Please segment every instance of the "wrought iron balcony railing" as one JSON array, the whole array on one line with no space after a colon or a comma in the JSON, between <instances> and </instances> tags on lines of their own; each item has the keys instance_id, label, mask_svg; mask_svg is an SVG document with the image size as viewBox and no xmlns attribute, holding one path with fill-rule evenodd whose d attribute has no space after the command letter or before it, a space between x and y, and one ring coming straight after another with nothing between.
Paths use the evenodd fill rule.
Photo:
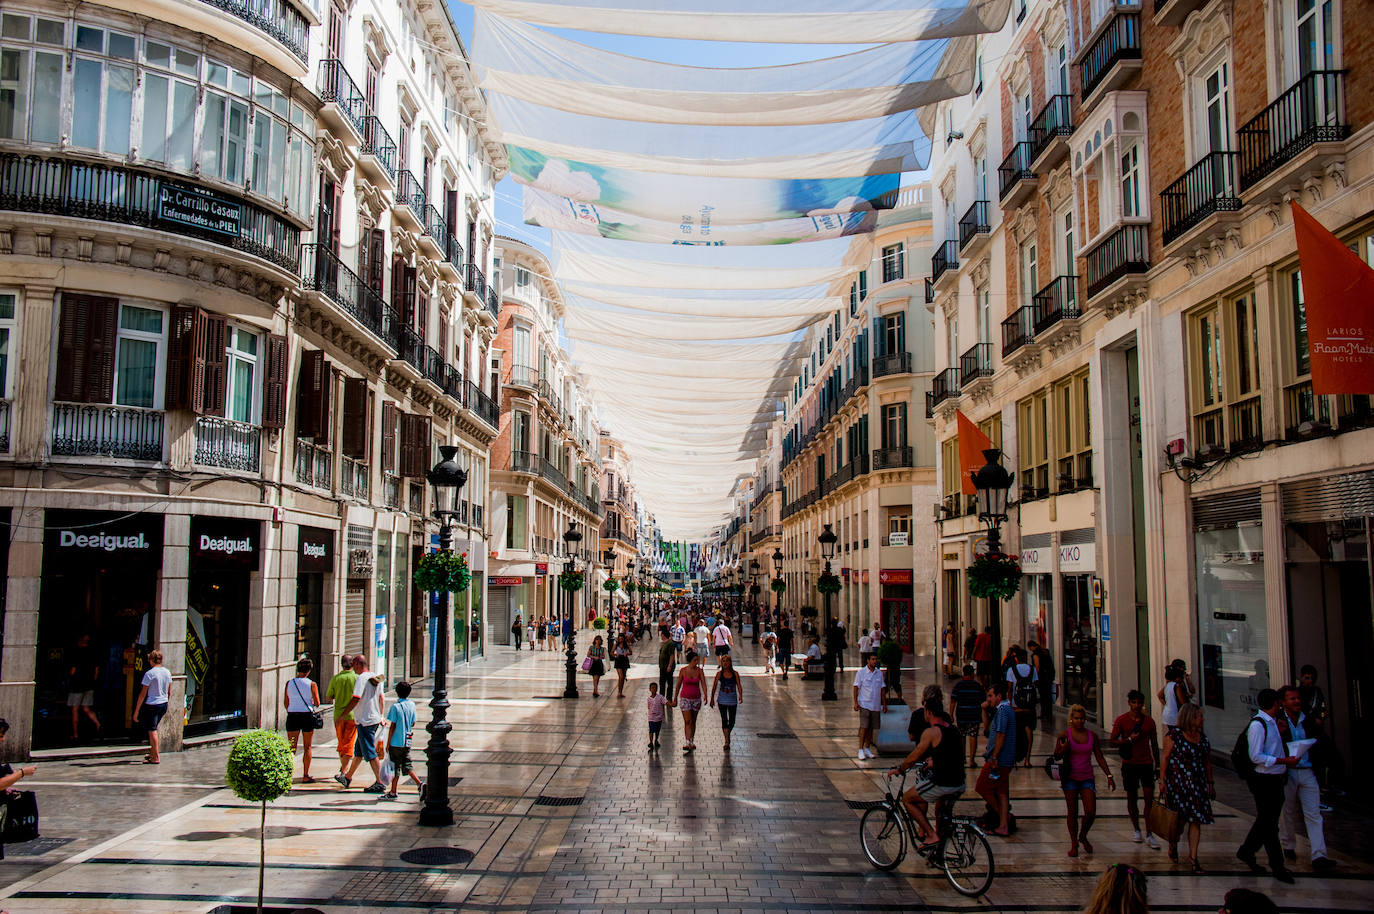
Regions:
<instances>
[{"instance_id":1,"label":"wrought iron balcony railing","mask_svg":"<svg viewBox=\"0 0 1374 914\"><path fill-rule=\"evenodd\" d=\"M1082 97L1088 98L1097 86L1110 74L1115 66L1124 60L1139 60L1142 56L1140 36L1140 14L1136 12L1116 12L1109 26L1099 35L1080 62L1082 81Z\"/></svg>"},{"instance_id":2,"label":"wrought iron balcony railing","mask_svg":"<svg viewBox=\"0 0 1374 914\"><path fill-rule=\"evenodd\" d=\"M204 466L211 466L256 473L260 470L261 440L261 427L217 417L203 416L196 419L195 428L195 448L194 463Z\"/></svg>"},{"instance_id":3,"label":"wrought iron balcony railing","mask_svg":"<svg viewBox=\"0 0 1374 914\"><path fill-rule=\"evenodd\" d=\"M1351 128L1345 112L1345 70L1316 70L1306 74L1255 117L1238 130L1240 188L1247 189L1316 143L1340 141L1350 136Z\"/></svg>"},{"instance_id":4,"label":"wrought iron balcony railing","mask_svg":"<svg viewBox=\"0 0 1374 914\"><path fill-rule=\"evenodd\" d=\"M1037 335L1042 334L1061 321L1080 318L1077 294L1078 288L1078 276L1058 276L1033 296L1033 334Z\"/></svg>"},{"instance_id":5,"label":"wrought iron balcony railing","mask_svg":"<svg viewBox=\"0 0 1374 914\"><path fill-rule=\"evenodd\" d=\"M1184 234L1214 213L1239 210L1241 205L1237 175L1238 153L1231 151L1216 151L1205 156L1161 193L1162 225L1162 242L1167 245Z\"/></svg>"},{"instance_id":6,"label":"wrought iron balcony railing","mask_svg":"<svg viewBox=\"0 0 1374 914\"><path fill-rule=\"evenodd\" d=\"M327 246L319 244L302 245L302 281L307 290L318 291L394 349L395 345L395 316L387 302L340 260Z\"/></svg>"},{"instance_id":7,"label":"wrought iron balcony railing","mask_svg":"<svg viewBox=\"0 0 1374 914\"><path fill-rule=\"evenodd\" d=\"M873 471L884 469L913 467L913 449L908 445L875 449L872 453L872 467Z\"/></svg>"},{"instance_id":8,"label":"wrought iron balcony railing","mask_svg":"<svg viewBox=\"0 0 1374 914\"><path fill-rule=\"evenodd\" d=\"M319 69L318 89L320 101L324 104L337 106L347 121L360 136L364 132L366 118L370 112L364 95L347 72L342 61L335 59L327 59L320 62Z\"/></svg>"},{"instance_id":9,"label":"wrought iron balcony railing","mask_svg":"<svg viewBox=\"0 0 1374 914\"><path fill-rule=\"evenodd\" d=\"M384 173L394 182L396 175L398 150L395 142L383 125L380 118L373 114L368 114L362 119L361 128L362 139L359 149L359 157L372 157Z\"/></svg>"},{"instance_id":10,"label":"wrought iron balcony railing","mask_svg":"<svg viewBox=\"0 0 1374 914\"><path fill-rule=\"evenodd\" d=\"M1002 321L1002 355L1004 359L1016 351L1034 341L1034 323L1033 318L1034 310L1032 306L1025 306L1018 309Z\"/></svg>"},{"instance_id":11,"label":"wrought iron balcony railing","mask_svg":"<svg viewBox=\"0 0 1374 914\"><path fill-rule=\"evenodd\" d=\"M111 405L53 402L52 407L52 454L64 456L91 456L153 461L164 460L163 450L165 419L163 411Z\"/></svg>"},{"instance_id":12,"label":"wrought iron balcony railing","mask_svg":"<svg viewBox=\"0 0 1374 914\"><path fill-rule=\"evenodd\" d=\"M872 364L872 373L874 378L883 377L892 375L910 373L912 364L911 353L903 351L874 357Z\"/></svg>"},{"instance_id":13,"label":"wrought iron balcony railing","mask_svg":"<svg viewBox=\"0 0 1374 914\"><path fill-rule=\"evenodd\" d=\"M1074 128L1071 115L1072 96L1065 94L1059 94L1050 97L1047 102L1030 125L1027 132L1029 145L1028 163L1035 163L1056 139L1069 137L1073 132Z\"/></svg>"},{"instance_id":14,"label":"wrought iron balcony railing","mask_svg":"<svg viewBox=\"0 0 1374 914\"><path fill-rule=\"evenodd\" d=\"M959 243L960 252L975 238L980 235L986 235L990 232L988 202L984 200L976 200L958 223Z\"/></svg>"},{"instance_id":15,"label":"wrought iron balcony railing","mask_svg":"<svg viewBox=\"0 0 1374 914\"><path fill-rule=\"evenodd\" d=\"M958 268L958 251L957 242L953 240L947 240L938 245L932 257L932 270L931 279L932 283L938 283L942 276L949 270Z\"/></svg>"},{"instance_id":16,"label":"wrought iron balcony railing","mask_svg":"<svg viewBox=\"0 0 1374 914\"><path fill-rule=\"evenodd\" d=\"M304 65L309 61L307 47L309 23L303 14L286 0L202 0L207 4L250 24L278 41Z\"/></svg>"},{"instance_id":17,"label":"wrought iron balcony railing","mask_svg":"<svg viewBox=\"0 0 1374 914\"><path fill-rule=\"evenodd\" d=\"M1123 225L1090 251L1086 257L1087 273L1087 295L1094 296L1125 275L1146 272L1149 267L1148 225L1138 224Z\"/></svg>"},{"instance_id":18,"label":"wrought iron balcony railing","mask_svg":"<svg viewBox=\"0 0 1374 914\"><path fill-rule=\"evenodd\" d=\"M991 377L993 373L991 342L981 342L976 344L960 356L960 386L962 390L981 378Z\"/></svg>"},{"instance_id":19,"label":"wrought iron balcony railing","mask_svg":"<svg viewBox=\"0 0 1374 914\"><path fill-rule=\"evenodd\" d=\"M1031 144L1027 142L1019 142L1014 144L998 169L1000 199L1005 201L1021 181L1034 180L1036 176L1031 167Z\"/></svg>"}]
</instances>

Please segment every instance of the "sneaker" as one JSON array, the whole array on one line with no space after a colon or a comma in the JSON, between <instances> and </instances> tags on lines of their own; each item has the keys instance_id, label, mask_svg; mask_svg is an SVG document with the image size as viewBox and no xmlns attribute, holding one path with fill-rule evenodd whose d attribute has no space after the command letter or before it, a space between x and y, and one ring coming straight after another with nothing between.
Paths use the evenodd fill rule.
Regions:
<instances>
[{"instance_id":1,"label":"sneaker","mask_svg":"<svg viewBox=\"0 0 1374 914\"><path fill-rule=\"evenodd\" d=\"M397 799L398 795L396 792L386 792L381 795L378 799L385 800L393 800Z\"/></svg>"},{"instance_id":2,"label":"sneaker","mask_svg":"<svg viewBox=\"0 0 1374 914\"><path fill-rule=\"evenodd\" d=\"M1311 862L1312 867L1315 872L1326 872L1337 866L1336 861L1324 856L1314 858Z\"/></svg>"},{"instance_id":3,"label":"sneaker","mask_svg":"<svg viewBox=\"0 0 1374 914\"><path fill-rule=\"evenodd\" d=\"M336 773L333 777L333 779L342 785L345 789L349 788L351 781L350 779L341 773Z\"/></svg>"},{"instance_id":4,"label":"sneaker","mask_svg":"<svg viewBox=\"0 0 1374 914\"><path fill-rule=\"evenodd\" d=\"M1143 840L1142 834L1140 830L1136 829L1133 833L1132 841L1135 843L1141 843Z\"/></svg>"},{"instance_id":5,"label":"sneaker","mask_svg":"<svg viewBox=\"0 0 1374 914\"><path fill-rule=\"evenodd\" d=\"M1145 839L1147 846L1154 850L1160 849L1161 845L1154 835L1147 833Z\"/></svg>"},{"instance_id":6,"label":"sneaker","mask_svg":"<svg viewBox=\"0 0 1374 914\"><path fill-rule=\"evenodd\" d=\"M375 783L364 789L363 792L371 794L382 794L386 792L385 787L380 783Z\"/></svg>"},{"instance_id":7,"label":"sneaker","mask_svg":"<svg viewBox=\"0 0 1374 914\"><path fill-rule=\"evenodd\" d=\"M426 802L427 796L427 791L428 783L423 783L419 785L418 794L419 801L422 803Z\"/></svg>"}]
</instances>

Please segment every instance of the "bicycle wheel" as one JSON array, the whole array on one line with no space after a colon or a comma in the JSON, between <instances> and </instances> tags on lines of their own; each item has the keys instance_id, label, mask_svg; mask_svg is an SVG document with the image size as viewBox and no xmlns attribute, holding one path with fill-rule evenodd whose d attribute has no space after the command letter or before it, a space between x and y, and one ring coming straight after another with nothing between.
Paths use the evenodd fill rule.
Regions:
<instances>
[{"instance_id":1,"label":"bicycle wheel","mask_svg":"<svg viewBox=\"0 0 1374 914\"><path fill-rule=\"evenodd\" d=\"M904 857L906 850L906 832L900 817L892 808L884 805L870 808L864 814L860 822L861 842L865 856L875 868L887 871L894 869Z\"/></svg>"},{"instance_id":2,"label":"bicycle wheel","mask_svg":"<svg viewBox=\"0 0 1374 914\"><path fill-rule=\"evenodd\" d=\"M965 823L956 823L940 848L941 862L948 881L957 892L966 896L975 897L982 895L990 886L995 874L995 867L991 847L985 836L975 828Z\"/></svg>"}]
</instances>

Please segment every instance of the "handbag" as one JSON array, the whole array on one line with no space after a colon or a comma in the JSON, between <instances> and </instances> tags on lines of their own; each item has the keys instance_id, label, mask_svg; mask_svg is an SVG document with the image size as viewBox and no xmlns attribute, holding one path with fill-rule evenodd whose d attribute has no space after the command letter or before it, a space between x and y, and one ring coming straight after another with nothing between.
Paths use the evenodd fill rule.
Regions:
<instances>
[{"instance_id":1,"label":"handbag","mask_svg":"<svg viewBox=\"0 0 1374 914\"><path fill-rule=\"evenodd\" d=\"M1176 843L1181 832L1181 825L1178 812L1168 808L1159 797L1155 801L1147 812L1146 820L1149 831L1171 844Z\"/></svg>"},{"instance_id":2,"label":"handbag","mask_svg":"<svg viewBox=\"0 0 1374 914\"><path fill-rule=\"evenodd\" d=\"M1068 761L1067 754L1063 756L1051 756L1046 758L1044 765L1045 772L1050 779L1062 783L1067 780L1068 770Z\"/></svg>"},{"instance_id":3,"label":"handbag","mask_svg":"<svg viewBox=\"0 0 1374 914\"><path fill-rule=\"evenodd\" d=\"M590 672L593 662L592 658L589 656L584 659L581 668L584 672Z\"/></svg>"},{"instance_id":4,"label":"handbag","mask_svg":"<svg viewBox=\"0 0 1374 914\"><path fill-rule=\"evenodd\" d=\"M39 837L38 825L39 817L36 795L31 791L7 791L3 799L3 814L0 814L0 844L22 843Z\"/></svg>"},{"instance_id":5,"label":"handbag","mask_svg":"<svg viewBox=\"0 0 1374 914\"><path fill-rule=\"evenodd\" d=\"M318 707L312 707L311 713L313 722L314 729L321 730L324 728L324 720L322 710ZM310 705L309 700L302 696L298 684L296 690L299 697L302 697L306 704ZM298 683L298 680L293 678L292 683Z\"/></svg>"}]
</instances>

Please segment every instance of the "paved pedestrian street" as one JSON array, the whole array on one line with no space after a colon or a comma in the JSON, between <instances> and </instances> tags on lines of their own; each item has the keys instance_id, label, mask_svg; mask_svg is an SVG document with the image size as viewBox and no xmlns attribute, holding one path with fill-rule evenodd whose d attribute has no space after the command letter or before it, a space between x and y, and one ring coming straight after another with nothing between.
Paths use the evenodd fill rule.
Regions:
<instances>
[{"instance_id":1,"label":"paved pedestrian street","mask_svg":"<svg viewBox=\"0 0 1374 914\"><path fill-rule=\"evenodd\" d=\"M895 759L858 762L846 675L840 702L821 704L819 683L764 677L748 644L737 652L747 680L731 752L723 752L717 713L703 709L694 754L681 753L681 717L673 710L659 753L648 753L644 700L654 667L637 663L624 699L616 699L613 677L602 681L602 698L592 698L589 677L580 674L581 700L562 701L563 655L499 650L452 689L454 827L421 829L413 790L390 802L359 792L370 779L361 773L347 793L327 778L337 769L331 745L314 760L315 784L301 785L268 809L266 890L270 904L334 911L431 912L744 911L1075 911L1087 901L1099 874L1109 862L1128 861L1148 874L1151 907L1159 911L1216 911L1227 888L1242 885L1264 890L1287 912L1371 909L1374 869L1351 856L1343 840L1366 824L1338 811L1328 817L1339 869L1317 878L1301 862L1295 887L1249 875L1232 854L1249 824L1248 797L1224 771L1217 825L1203 830L1202 877L1132 840L1122 795L1102 794L1093 855L1067 859L1062 797L1040 767L1014 774L1014 806L1022 829L1012 840L992 838L998 875L984 899L965 899L914 854L893 875L873 871L861 854L857 826L863 808L881 795L880 775ZM139 765L139 756L43 762L33 780L43 814L41 842L7 848L0 905L10 912L188 912L255 900L259 810L221 787L226 746L167 754L161 767ZM965 798L960 812L976 813L982 803ZM1037 763L1050 742L1038 740Z\"/></svg>"}]
</instances>

